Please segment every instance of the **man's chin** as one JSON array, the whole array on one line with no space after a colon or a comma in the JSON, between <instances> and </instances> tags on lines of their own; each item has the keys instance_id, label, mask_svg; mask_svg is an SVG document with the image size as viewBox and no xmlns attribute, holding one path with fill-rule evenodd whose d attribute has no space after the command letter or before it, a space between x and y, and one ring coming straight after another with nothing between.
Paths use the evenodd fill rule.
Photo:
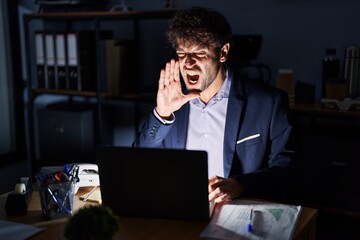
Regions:
<instances>
[{"instance_id":1,"label":"man's chin","mask_svg":"<svg viewBox=\"0 0 360 240\"><path fill-rule=\"evenodd\" d=\"M187 90L189 93L192 92L196 93L200 93L203 91L201 89L195 88L194 87L190 88L187 86Z\"/></svg>"}]
</instances>

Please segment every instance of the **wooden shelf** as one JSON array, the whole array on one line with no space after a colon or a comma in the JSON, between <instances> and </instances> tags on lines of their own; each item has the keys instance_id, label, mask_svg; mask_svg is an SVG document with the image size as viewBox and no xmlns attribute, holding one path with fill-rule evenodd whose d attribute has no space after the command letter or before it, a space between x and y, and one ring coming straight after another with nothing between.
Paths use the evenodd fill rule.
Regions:
<instances>
[{"instance_id":1,"label":"wooden shelf","mask_svg":"<svg viewBox=\"0 0 360 240\"><path fill-rule=\"evenodd\" d=\"M96 97L96 92L94 91L86 91L68 90L52 89L48 89L36 88L31 90L36 94L51 94L64 95L77 96Z\"/></svg>"},{"instance_id":2,"label":"wooden shelf","mask_svg":"<svg viewBox=\"0 0 360 240\"><path fill-rule=\"evenodd\" d=\"M353 111L343 111L334 109L330 109L322 107L320 103L316 103L314 104L295 104L294 106L290 106L291 111L297 113L306 114L310 114L315 115L324 116L345 117L349 117L360 118L360 111L355 112Z\"/></svg>"},{"instance_id":3,"label":"wooden shelf","mask_svg":"<svg viewBox=\"0 0 360 240\"><path fill-rule=\"evenodd\" d=\"M102 11L80 12L63 12L53 13L55 12L47 13L33 13L24 15L25 20L35 19L58 20L71 19L72 21L81 19L82 20L87 20L91 19L96 20L112 20L110 19L119 20L123 20L130 19L128 20L151 19L155 19L168 18L172 16L177 10L175 9L170 10L165 10L143 11Z\"/></svg>"}]
</instances>

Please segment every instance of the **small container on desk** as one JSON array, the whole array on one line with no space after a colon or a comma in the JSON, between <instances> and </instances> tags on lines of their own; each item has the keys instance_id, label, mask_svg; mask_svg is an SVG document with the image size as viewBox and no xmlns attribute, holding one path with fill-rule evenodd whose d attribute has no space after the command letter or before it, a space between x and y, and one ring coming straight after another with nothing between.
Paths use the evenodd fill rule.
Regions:
<instances>
[{"instance_id":1,"label":"small container on desk","mask_svg":"<svg viewBox=\"0 0 360 240\"><path fill-rule=\"evenodd\" d=\"M31 198L33 190L33 188L31 180L29 177L24 177L20 178L20 183L15 184L15 190L8 195L6 200L5 207L6 212L7 216L17 216L26 214L29 202Z\"/></svg>"},{"instance_id":2,"label":"small container on desk","mask_svg":"<svg viewBox=\"0 0 360 240\"><path fill-rule=\"evenodd\" d=\"M75 187L73 182L67 181L69 182L65 182L53 183L48 185L45 183L40 183L39 187L39 191L41 204L43 215L51 219L59 218L64 217L71 216L73 212L74 191Z\"/></svg>"},{"instance_id":3,"label":"small container on desk","mask_svg":"<svg viewBox=\"0 0 360 240\"><path fill-rule=\"evenodd\" d=\"M54 172L56 173L39 174L36 176L39 188L40 199L43 215L50 219L54 219L64 217L72 216L73 212L74 198L76 178L72 177L72 175L61 171Z\"/></svg>"}]
</instances>

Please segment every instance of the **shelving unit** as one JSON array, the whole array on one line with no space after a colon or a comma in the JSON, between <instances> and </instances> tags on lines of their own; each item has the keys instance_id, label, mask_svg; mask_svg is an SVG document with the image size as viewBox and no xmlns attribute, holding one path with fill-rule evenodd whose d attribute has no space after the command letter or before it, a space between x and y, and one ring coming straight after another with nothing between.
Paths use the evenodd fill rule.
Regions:
<instances>
[{"instance_id":1,"label":"shelving unit","mask_svg":"<svg viewBox=\"0 0 360 240\"><path fill-rule=\"evenodd\" d=\"M104 107L109 99L112 101L123 101L123 100L135 102L136 107L138 102L143 100L148 101L150 97L141 93L136 87L132 92L121 94L115 96L110 94L106 90L107 79L104 79L106 68L102 58L98 56L104 56L102 41L104 32L109 33L115 39L119 40L132 41L136 47L135 58L138 62L140 58L139 52L141 41L139 32L141 31L139 22L143 20L166 20L172 16L176 10L159 10L155 11L131 11L107 12L103 11L95 12L82 12L40 13L26 14L23 18L24 28L26 60L27 64L27 93L28 97L27 108L28 134L29 138L28 140L30 152L29 158L33 165L33 170L42 164L42 160L35 157L34 107L35 101L40 95L48 94L55 95L68 96L70 106L77 97L85 98L94 103L96 115L95 140L95 144L109 143L103 133L104 121ZM79 31L89 31L93 32L94 40L95 44L94 48L96 59L96 64L95 89L83 91L76 90L39 88L37 83L35 41L35 33L38 32L62 33L77 32ZM134 117L138 122L138 116ZM135 70L135 74L139 72ZM138 75L133 78L138 78Z\"/></svg>"}]
</instances>

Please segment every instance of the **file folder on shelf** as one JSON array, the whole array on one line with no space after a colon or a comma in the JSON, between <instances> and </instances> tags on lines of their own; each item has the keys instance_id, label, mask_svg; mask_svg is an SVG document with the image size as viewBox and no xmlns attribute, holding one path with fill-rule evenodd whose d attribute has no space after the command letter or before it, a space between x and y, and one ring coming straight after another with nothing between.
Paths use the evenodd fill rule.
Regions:
<instances>
[{"instance_id":1,"label":"file folder on shelf","mask_svg":"<svg viewBox=\"0 0 360 240\"><path fill-rule=\"evenodd\" d=\"M65 41L65 34L59 33L58 32L55 36L56 50L56 80L58 89L67 89L67 85L66 60L66 55L65 48L66 50Z\"/></svg>"},{"instance_id":2,"label":"file folder on shelf","mask_svg":"<svg viewBox=\"0 0 360 240\"><path fill-rule=\"evenodd\" d=\"M75 33L68 33L67 36L68 75L68 89L72 90L85 91L96 91L96 60L95 33L92 31L80 31Z\"/></svg>"},{"instance_id":3,"label":"file folder on shelf","mask_svg":"<svg viewBox=\"0 0 360 240\"><path fill-rule=\"evenodd\" d=\"M80 89L78 90L85 91L96 91L96 75L97 71L96 58L96 54L95 31L78 31L78 52L79 68L80 66L79 73L79 77Z\"/></svg>"},{"instance_id":4,"label":"file folder on shelf","mask_svg":"<svg viewBox=\"0 0 360 240\"><path fill-rule=\"evenodd\" d=\"M46 58L45 56L46 62L46 69L45 79L46 77L45 83L45 87L49 89L53 89L57 88L55 80L55 55L54 38L53 34L49 33L45 33L45 52Z\"/></svg>"},{"instance_id":5,"label":"file folder on shelf","mask_svg":"<svg viewBox=\"0 0 360 240\"><path fill-rule=\"evenodd\" d=\"M130 94L135 92L136 60L136 46L134 41L130 40L123 40L105 39L102 43L104 47L104 63L106 67L105 70L106 88L108 95L115 96L123 94Z\"/></svg>"},{"instance_id":6,"label":"file folder on shelf","mask_svg":"<svg viewBox=\"0 0 360 240\"><path fill-rule=\"evenodd\" d=\"M106 87L107 89L107 93L111 95L111 96L115 96L120 95L120 62L120 49L116 44L116 43L114 39L107 39L109 40L104 40L105 51L105 63L106 65L105 78L107 81Z\"/></svg>"},{"instance_id":7,"label":"file folder on shelf","mask_svg":"<svg viewBox=\"0 0 360 240\"><path fill-rule=\"evenodd\" d=\"M79 77L78 66L79 63L78 58L77 34L75 33L68 33L67 36L67 56L68 72L67 70L68 76L68 83L67 88L70 90L81 90L78 78Z\"/></svg>"},{"instance_id":8,"label":"file folder on shelf","mask_svg":"<svg viewBox=\"0 0 360 240\"><path fill-rule=\"evenodd\" d=\"M44 62L45 64L44 48L44 44L43 35L41 32L37 32L36 34L35 32L35 45L36 65L36 82L35 86L37 86L37 88L45 88L45 69Z\"/></svg>"},{"instance_id":9,"label":"file folder on shelf","mask_svg":"<svg viewBox=\"0 0 360 240\"><path fill-rule=\"evenodd\" d=\"M36 67L36 78L34 87L46 89L57 89L81 91L96 91L96 76L97 71L96 60L96 52L95 31L79 31L66 33L62 32L35 32L35 39Z\"/></svg>"}]
</instances>

